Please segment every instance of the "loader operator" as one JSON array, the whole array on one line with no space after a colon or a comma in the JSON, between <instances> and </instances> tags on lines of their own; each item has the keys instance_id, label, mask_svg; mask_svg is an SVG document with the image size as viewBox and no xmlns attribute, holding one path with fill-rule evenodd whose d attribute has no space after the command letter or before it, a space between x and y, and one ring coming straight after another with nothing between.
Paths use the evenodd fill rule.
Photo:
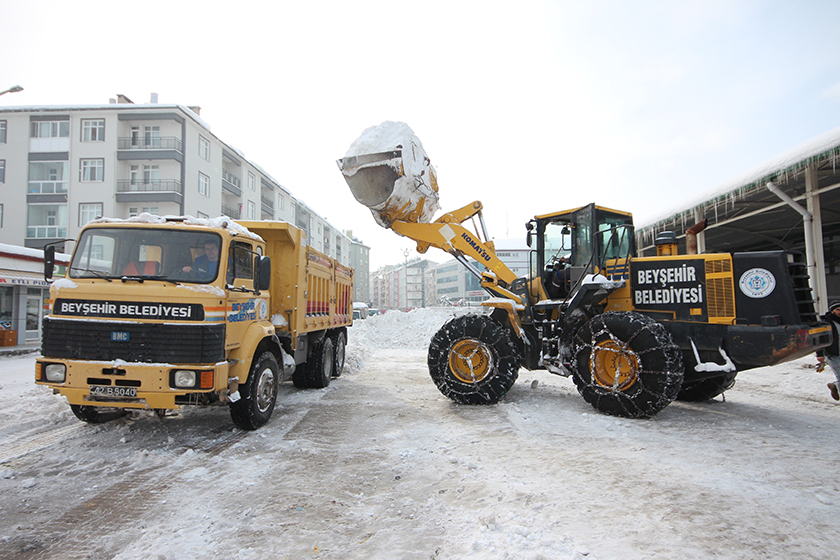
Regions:
<instances>
[{"instance_id":1,"label":"loader operator","mask_svg":"<svg viewBox=\"0 0 840 560\"><path fill-rule=\"evenodd\" d=\"M548 294L551 299L560 299L565 298L568 294L569 271L566 267L566 261L564 257L559 257L554 264L554 269L546 288Z\"/></svg>"}]
</instances>

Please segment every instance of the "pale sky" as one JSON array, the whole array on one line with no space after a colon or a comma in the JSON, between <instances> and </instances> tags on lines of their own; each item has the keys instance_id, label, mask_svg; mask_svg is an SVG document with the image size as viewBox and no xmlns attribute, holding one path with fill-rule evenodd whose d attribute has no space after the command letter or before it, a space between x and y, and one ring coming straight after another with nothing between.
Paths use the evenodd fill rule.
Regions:
<instances>
[{"instance_id":1,"label":"pale sky","mask_svg":"<svg viewBox=\"0 0 840 560\"><path fill-rule=\"evenodd\" d=\"M594 203L633 212L639 227L774 156L840 125L840 1L616 1L496 2L492 1L194 2L0 1L0 90L19 83L26 91L3 96L0 105L95 105L121 94L145 104L156 91L160 102L201 106L201 116L219 138L238 149L341 230L349 230L371 248L372 267L401 262L414 243L376 225L368 210L355 202L335 163L365 128L389 120L406 122L421 140L438 173L443 211L453 210L477 199L484 203L486 224L493 238L524 237L524 223L534 215ZM426 255L439 262L449 257L433 249Z\"/></svg>"}]
</instances>

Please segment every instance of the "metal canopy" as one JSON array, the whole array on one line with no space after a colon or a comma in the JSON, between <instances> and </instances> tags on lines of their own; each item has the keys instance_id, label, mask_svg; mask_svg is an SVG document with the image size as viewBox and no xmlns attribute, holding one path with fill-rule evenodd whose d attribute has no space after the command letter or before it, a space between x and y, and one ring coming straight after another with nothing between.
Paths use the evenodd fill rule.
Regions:
<instances>
[{"instance_id":1,"label":"metal canopy","mask_svg":"<svg viewBox=\"0 0 840 560\"><path fill-rule=\"evenodd\" d=\"M767 162L744 176L709 194L707 199L687 206L670 216L638 228L636 235L640 256L656 255L654 240L660 231L675 231L684 252L686 230L705 217L708 225L702 236L701 250L705 252L735 252L785 249L805 253L804 217L770 191L766 185L770 181L802 207L814 213L816 234L823 249L825 266L817 259L818 273L823 273L827 279L827 298L834 299L840 297L840 198L840 127L797 147ZM806 176L811 172L816 178L812 204L808 204L806 193Z\"/></svg>"}]
</instances>

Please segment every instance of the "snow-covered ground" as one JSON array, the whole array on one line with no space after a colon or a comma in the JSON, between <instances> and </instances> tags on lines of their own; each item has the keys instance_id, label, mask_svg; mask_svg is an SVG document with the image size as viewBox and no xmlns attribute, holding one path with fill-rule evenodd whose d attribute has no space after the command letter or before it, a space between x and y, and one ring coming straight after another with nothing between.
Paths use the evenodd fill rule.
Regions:
<instances>
[{"instance_id":1,"label":"snow-covered ground","mask_svg":"<svg viewBox=\"0 0 840 560\"><path fill-rule=\"evenodd\" d=\"M454 309L390 312L356 323L350 334L345 373L324 390L299 390L284 385L271 423L254 433L235 430L225 408L187 409L162 419L143 413L100 426L85 425L74 418L64 400L32 382L34 356L0 358L0 552L0 558L195 559L212 558L437 559L674 559L837 558L840 539L840 408L827 394L828 371L817 375L810 359L742 373L725 398L699 404L675 402L652 420L626 420L601 415L584 402L569 379L523 370L513 390L496 407L457 406L437 392L426 371L425 349L430 337Z\"/></svg>"}]
</instances>

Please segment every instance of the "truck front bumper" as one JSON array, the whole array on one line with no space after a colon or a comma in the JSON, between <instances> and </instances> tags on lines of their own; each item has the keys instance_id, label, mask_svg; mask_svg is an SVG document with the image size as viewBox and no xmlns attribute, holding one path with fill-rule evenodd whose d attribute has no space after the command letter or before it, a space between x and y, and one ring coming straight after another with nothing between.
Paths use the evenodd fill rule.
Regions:
<instances>
[{"instance_id":1,"label":"truck front bumper","mask_svg":"<svg viewBox=\"0 0 840 560\"><path fill-rule=\"evenodd\" d=\"M43 357L36 360L35 383L50 387L67 398L71 405L145 409L170 409L181 408L175 400L184 401L184 397L194 396L197 402L204 395L228 390L228 362L210 364L154 364L56 359ZM65 374L60 381L61 371ZM195 380L189 385L190 377Z\"/></svg>"}]
</instances>

